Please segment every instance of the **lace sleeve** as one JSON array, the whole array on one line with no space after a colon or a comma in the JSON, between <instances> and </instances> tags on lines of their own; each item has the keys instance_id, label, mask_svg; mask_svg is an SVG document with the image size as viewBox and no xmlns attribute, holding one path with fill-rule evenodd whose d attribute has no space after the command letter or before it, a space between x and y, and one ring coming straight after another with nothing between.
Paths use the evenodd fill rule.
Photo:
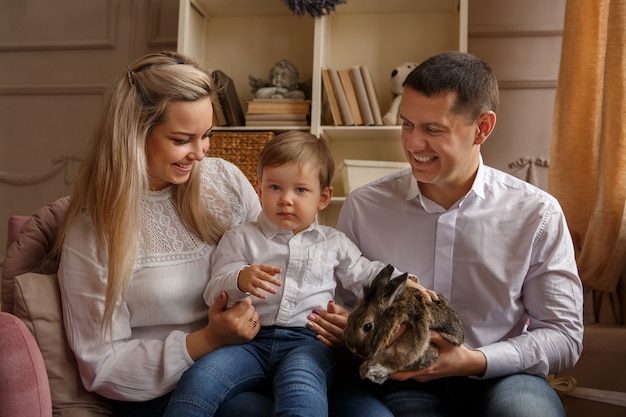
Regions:
<instances>
[{"instance_id":1,"label":"lace sleeve","mask_svg":"<svg viewBox=\"0 0 626 417\"><path fill-rule=\"evenodd\" d=\"M233 227L246 221L256 219L260 211L260 204L256 193L250 182L236 165L219 158L204 158L202 166L202 176L207 204L212 207L215 215L223 222Z\"/></svg>"}]
</instances>

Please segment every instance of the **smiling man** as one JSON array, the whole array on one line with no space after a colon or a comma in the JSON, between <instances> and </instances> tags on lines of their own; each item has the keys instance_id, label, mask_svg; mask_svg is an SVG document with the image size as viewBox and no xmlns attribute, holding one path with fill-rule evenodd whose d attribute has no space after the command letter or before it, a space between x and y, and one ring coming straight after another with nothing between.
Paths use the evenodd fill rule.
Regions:
<instances>
[{"instance_id":1,"label":"smiling man","mask_svg":"<svg viewBox=\"0 0 626 417\"><path fill-rule=\"evenodd\" d=\"M355 242L366 257L373 257L418 275L423 286L443 294L464 322L466 337L464 345L455 346L434 332L431 340L440 348L439 359L430 367L419 371L397 373L381 386L363 383L396 417L469 415L476 416L565 416L559 397L546 380L546 376L573 367L582 351L582 288L575 261L573 245L563 212L557 200L547 193L510 175L482 164L480 149L495 128L498 99L497 81L490 68L478 58L462 52L446 52L426 60L408 75L400 108L402 124L401 140L410 168L377 180L350 193L341 210L337 227ZM322 311L315 330L327 343L336 344L340 337L341 310L329 305L329 311ZM349 404L351 409L332 410L331 415L355 416L367 411L343 397L335 405Z\"/></svg>"}]
</instances>

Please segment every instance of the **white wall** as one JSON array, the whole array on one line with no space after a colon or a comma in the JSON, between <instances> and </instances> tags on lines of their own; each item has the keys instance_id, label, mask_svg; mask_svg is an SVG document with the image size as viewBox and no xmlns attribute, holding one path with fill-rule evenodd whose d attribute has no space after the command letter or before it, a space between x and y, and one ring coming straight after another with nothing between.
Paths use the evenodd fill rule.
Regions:
<instances>
[{"instance_id":1,"label":"white wall","mask_svg":"<svg viewBox=\"0 0 626 417\"><path fill-rule=\"evenodd\" d=\"M127 65L137 57L152 50L175 49L177 36L178 0L70 0L58 1L21 0L17 1L0 1L0 240L0 259L4 260L7 219L13 214L29 215L42 206L60 197L71 193L78 163L87 142L90 138L100 111L105 90Z\"/></svg>"},{"instance_id":2,"label":"white wall","mask_svg":"<svg viewBox=\"0 0 626 417\"><path fill-rule=\"evenodd\" d=\"M178 0L64 0L62 9L57 2L21 1L0 1L0 153L0 237L6 236L7 218L13 214L31 214L38 208L55 199L71 193L77 166L76 159L80 158L97 119L105 89L131 60L151 50L176 49ZM552 111L558 70L565 0L469 0L469 51L487 60L499 78L501 87L501 103L495 132L482 148L486 163L511 173L508 164L522 157L549 157ZM537 168L539 186L547 188L547 169ZM39 175L42 180L30 186L22 183ZM5 246L0 243L0 259L4 260ZM526 172L517 172L523 178Z\"/></svg>"},{"instance_id":3,"label":"white wall","mask_svg":"<svg viewBox=\"0 0 626 417\"><path fill-rule=\"evenodd\" d=\"M468 51L482 58L491 66L499 80L501 101L495 131L483 146L483 157L487 164L525 179L527 169L517 170L509 168L509 164L521 158L549 160L553 110L560 58L560 53L566 0L469 0L469 32ZM547 190L548 168L536 167L537 185Z\"/></svg>"}]
</instances>

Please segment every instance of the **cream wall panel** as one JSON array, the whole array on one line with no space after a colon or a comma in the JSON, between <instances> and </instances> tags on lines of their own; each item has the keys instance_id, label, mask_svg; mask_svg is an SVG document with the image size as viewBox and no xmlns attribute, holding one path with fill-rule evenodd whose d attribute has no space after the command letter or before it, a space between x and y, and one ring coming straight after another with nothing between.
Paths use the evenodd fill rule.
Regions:
<instances>
[{"instance_id":1,"label":"cream wall panel","mask_svg":"<svg viewBox=\"0 0 626 417\"><path fill-rule=\"evenodd\" d=\"M145 7L138 3L136 15L140 15L133 19L133 24L135 28L134 33L136 38L135 45L144 48L146 44L151 50L158 51L164 49L176 49L178 22L178 12L179 4L177 0L149 0L147 13L148 19L141 19L141 14L145 14ZM142 53L137 53L136 56Z\"/></svg>"},{"instance_id":2,"label":"cream wall panel","mask_svg":"<svg viewBox=\"0 0 626 417\"><path fill-rule=\"evenodd\" d=\"M102 98L102 89L97 88L75 89L40 89L34 88L28 91L21 90L17 93L0 94L0 124L2 133L0 139L0 193L3 197L0 208L4 220L13 213L30 214L39 207L61 196L70 194L72 189L79 162L100 109ZM0 225L5 231L6 220ZM54 111L50 109L64 109Z\"/></svg>"},{"instance_id":3,"label":"cream wall panel","mask_svg":"<svg viewBox=\"0 0 626 417\"><path fill-rule=\"evenodd\" d=\"M566 0L470 0L470 30L474 35L480 33L487 36L491 33L504 32L512 33L516 32L543 31L561 32L563 25Z\"/></svg>"},{"instance_id":4,"label":"cream wall panel","mask_svg":"<svg viewBox=\"0 0 626 417\"><path fill-rule=\"evenodd\" d=\"M488 56L490 65L501 83L505 83L517 81L552 81L555 88L558 75L562 36L528 36L526 37L504 37L472 38L471 43L472 53L482 57Z\"/></svg>"},{"instance_id":5,"label":"cream wall panel","mask_svg":"<svg viewBox=\"0 0 626 417\"><path fill-rule=\"evenodd\" d=\"M15 94L0 94L0 123L3 133L0 137L0 148L9 151L0 153L0 162L3 171L7 170L28 173L47 166L56 155L67 154L83 154L85 144L89 139L101 107L103 89L98 87L81 89L64 88L54 89L41 89L35 88ZM64 111L50 111L57 107Z\"/></svg>"},{"instance_id":6,"label":"cream wall panel","mask_svg":"<svg viewBox=\"0 0 626 417\"><path fill-rule=\"evenodd\" d=\"M126 64L145 52L176 47L178 0L58 0L51 2L22 0L0 2L0 111L4 114L0 120L0 172L36 173L50 168L53 158L68 155L68 149L77 154L91 133L101 104L102 92ZM566 0L471 0L469 14L470 50L488 61L501 79L502 103L496 130L483 149L487 163L508 171L508 163L522 156L548 156L555 77L559 62L558 46ZM69 162L67 170L40 185L19 187L0 184L0 237L6 234L6 220L12 213L29 214L42 205L69 192L75 175L75 164ZM263 76L276 59L282 58L280 45L273 46L269 55L267 46L255 46L252 30L247 50L234 50L224 43L211 46L211 66L234 65L223 70L244 80L237 88L248 95L247 75ZM428 55L431 39L389 39L380 33L371 39L358 41L343 51L359 48L388 48L390 54L403 42L409 42L407 53L419 60ZM312 65L304 56L310 56L309 39L295 38L307 49L302 57L293 56L304 78L309 77ZM380 75L397 64L393 54L387 59L365 64L375 66ZM377 84L382 101L387 100L384 78ZM438 29L436 12L431 20L418 23ZM350 21L333 29L349 31ZM388 150L395 158L400 149L391 145ZM4 259L4 247L0 244L0 258ZM339 54L340 47L333 45L334 53ZM208 29L220 31L219 24ZM365 23L367 16L358 17ZM541 178L542 168L536 171ZM252 62L257 66L243 66Z\"/></svg>"},{"instance_id":7,"label":"cream wall panel","mask_svg":"<svg viewBox=\"0 0 626 417\"><path fill-rule=\"evenodd\" d=\"M108 86L124 69L129 62L149 51L176 48L178 0L58 0L45 2L38 0L0 1L0 236L3 243L8 217L13 214L31 214L40 207L60 197L71 193L80 159L91 136L101 109L103 97ZM5 246L0 244L0 260L4 260ZM41 182L30 184L33 177L43 177Z\"/></svg>"},{"instance_id":8,"label":"cream wall panel","mask_svg":"<svg viewBox=\"0 0 626 417\"><path fill-rule=\"evenodd\" d=\"M491 66L499 81L501 98L496 127L492 135L483 146L483 156L487 164L525 179L529 167L511 169L508 165L522 158L529 160L539 158L549 161L554 100L559 68L565 5L565 0L471 0L469 6L469 52L481 57ZM534 166L537 186L547 190L548 168Z\"/></svg>"},{"instance_id":9,"label":"cream wall panel","mask_svg":"<svg viewBox=\"0 0 626 417\"><path fill-rule=\"evenodd\" d=\"M503 171L512 173L525 180L526 168L521 170L510 168L509 164L521 158L549 158L552 127L553 105L556 91L552 88L541 88L533 89L521 88L519 89L501 89L501 105L498 114L496 127L493 133L483 146L482 152L485 163ZM548 168L534 167L537 175L537 185L547 190L547 180Z\"/></svg>"},{"instance_id":10,"label":"cream wall panel","mask_svg":"<svg viewBox=\"0 0 626 417\"><path fill-rule=\"evenodd\" d=\"M115 25L117 16L118 0L92 0L88 1L74 0L59 0L51 1L29 0L0 2L0 16L4 16L3 22L0 26L0 50L37 50L60 49L93 48L112 48L116 34Z\"/></svg>"}]
</instances>

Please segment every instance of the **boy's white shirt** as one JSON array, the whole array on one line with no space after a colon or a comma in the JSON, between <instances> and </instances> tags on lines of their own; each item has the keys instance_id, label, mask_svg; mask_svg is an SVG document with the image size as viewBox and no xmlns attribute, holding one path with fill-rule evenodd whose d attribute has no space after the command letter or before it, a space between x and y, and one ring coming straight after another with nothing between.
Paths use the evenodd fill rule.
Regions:
<instances>
[{"instance_id":1,"label":"boy's white shirt","mask_svg":"<svg viewBox=\"0 0 626 417\"><path fill-rule=\"evenodd\" d=\"M277 288L277 294L267 294L266 300L252 296L253 303L258 313L262 325L277 325L287 327L304 327L307 322L307 316L313 309L326 308L328 301L334 300L337 284L357 296L361 296L363 286L371 281L386 264L365 258L355 244L343 233L331 227L320 225L316 221L306 229L295 235L290 231L277 228L261 213L256 221L245 223L225 233L212 256L212 275L204 295L205 300L209 306L222 290L228 292L229 307L250 295L239 290L237 283L239 271L248 265L263 264L279 267L283 271L277 277L283 284Z\"/></svg>"}]
</instances>

